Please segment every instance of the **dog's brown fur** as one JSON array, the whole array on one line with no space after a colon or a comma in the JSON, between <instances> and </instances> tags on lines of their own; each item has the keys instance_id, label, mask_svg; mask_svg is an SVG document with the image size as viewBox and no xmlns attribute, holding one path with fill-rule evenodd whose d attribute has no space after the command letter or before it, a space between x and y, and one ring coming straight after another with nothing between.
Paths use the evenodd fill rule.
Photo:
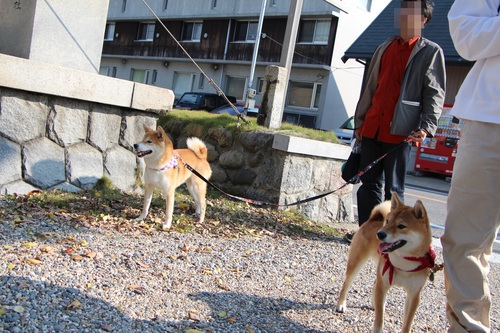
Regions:
<instances>
[{"instance_id":1,"label":"dog's brown fur","mask_svg":"<svg viewBox=\"0 0 500 333\"><path fill-rule=\"evenodd\" d=\"M391 251L387 252L391 263L394 265L394 271L392 285L404 288L407 294L405 304L402 332L410 332L416 310L420 301L420 293L429 275L429 267L416 271L410 272L419 266L420 262L410 261L404 257L422 258L430 251L432 236L428 216L422 203L419 199L413 207L406 206L394 192L390 201L386 201L374 208L368 221L364 223L354 235L349 251L345 280L337 303L336 310L343 313L346 309L346 297L349 288L354 279L369 258L378 260L376 279L373 292L373 304L375 311L375 316L373 332L382 332L386 294L391 286L389 279L389 272L382 273L387 260L378 253L379 246L386 251L390 246L394 246L399 241L406 241L404 245Z\"/></svg>"},{"instance_id":2,"label":"dog's brown fur","mask_svg":"<svg viewBox=\"0 0 500 333\"><path fill-rule=\"evenodd\" d=\"M185 182L190 193L194 198L196 206L196 212L199 216L199 221L203 222L205 217L206 205L206 184L202 179L195 175L185 167L184 163L186 163L208 180L212 172L207 159L208 152L205 144L199 138L188 138L187 143L188 149L178 149L174 150L172 142L164 131L160 126L156 131L144 125L145 133L142 141L134 145L138 157L143 157L145 162L144 179L145 184L143 209L141 215L135 220L143 220L147 216L154 188L160 189L164 194L166 198L166 214L162 229L168 229L171 227L175 193L176 188ZM171 159L174 155L178 166L169 166L169 162L176 163Z\"/></svg>"}]
</instances>

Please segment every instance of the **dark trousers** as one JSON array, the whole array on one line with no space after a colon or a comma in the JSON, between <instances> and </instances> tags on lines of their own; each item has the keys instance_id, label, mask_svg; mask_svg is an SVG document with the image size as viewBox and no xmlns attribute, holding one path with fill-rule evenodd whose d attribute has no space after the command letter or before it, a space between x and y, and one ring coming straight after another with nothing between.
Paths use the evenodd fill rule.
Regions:
<instances>
[{"instance_id":1,"label":"dark trousers","mask_svg":"<svg viewBox=\"0 0 500 333\"><path fill-rule=\"evenodd\" d=\"M361 170L384 154L391 151L387 156L374 166L361 177L362 184L357 191L358 219L360 226L369 219L371 211L376 205L386 200L390 200L393 192L396 192L404 202L405 180L411 145L407 144L392 144L380 142L374 139L363 137L362 141L361 158ZM384 197L382 197L382 187L385 178ZM393 151L392 151L395 147L399 147Z\"/></svg>"}]
</instances>

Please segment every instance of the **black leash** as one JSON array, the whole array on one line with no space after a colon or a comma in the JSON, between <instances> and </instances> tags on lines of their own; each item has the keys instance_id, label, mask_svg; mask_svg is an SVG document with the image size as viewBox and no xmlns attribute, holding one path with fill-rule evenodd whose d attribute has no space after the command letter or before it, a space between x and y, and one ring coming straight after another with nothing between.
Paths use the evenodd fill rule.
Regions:
<instances>
[{"instance_id":1,"label":"black leash","mask_svg":"<svg viewBox=\"0 0 500 333\"><path fill-rule=\"evenodd\" d=\"M184 162L180 156L177 158L183 163L186 168L200 178L209 185L225 195L232 198L251 204L258 206L288 207L305 203L316 200L336 192L342 189L350 184L354 184L358 182L361 176L364 174L388 155L403 146L408 144L411 140L410 136L407 136L400 144L384 154L365 167L364 169L360 171L348 181L338 188L334 190L288 204L278 204L262 201L245 198L233 195L228 193L224 191L208 180L202 175L188 164L189 163Z\"/></svg>"}]
</instances>

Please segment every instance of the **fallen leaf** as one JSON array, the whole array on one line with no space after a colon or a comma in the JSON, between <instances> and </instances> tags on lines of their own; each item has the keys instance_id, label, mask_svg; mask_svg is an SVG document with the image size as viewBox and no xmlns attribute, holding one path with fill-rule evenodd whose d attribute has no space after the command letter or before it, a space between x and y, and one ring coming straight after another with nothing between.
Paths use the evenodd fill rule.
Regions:
<instances>
[{"instance_id":1,"label":"fallen leaf","mask_svg":"<svg viewBox=\"0 0 500 333\"><path fill-rule=\"evenodd\" d=\"M13 311L17 313L23 313L25 310L23 306L14 306Z\"/></svg>"},{"instance_id":2,"label":"fallen leaf","mask_svg":"<svg viewBox=\"0 0 500 333\"><path fill-rule=\"evenodd\" d=\"M71 259L75 261L80 261L84 260L84 257L78 254L73 254L75 255L72 255Z\"/></svg>"},{"instance_id":3,"label":"fallen leaf","mask_svg":"<svg viewBox=\"0 0 500 333\"><path fill-rule=\"evenodd\" d=\"M0 308L0 316L4 315L6 313L6 309L4 308Z\"/></svg>"},{"instance_id":4,"label":"fallen leaf","mask_svg":"<svg viewBox=\"0 0 500 333\"><path fill-rule=\"evenodd\" d=\"M217 314L217 315L219 318L223 318L227 316L227 312L226 311L222 311Z\"/></svg>"},{"instance_id":5,"label":"fallen leaf","mask_svg":"<svg viewBox=\"0 0 500 333\"><path fill-rule=\"evenodd\" d=\"M184 332L189 333L205 333L205 331L197 330L199 329L189 329Z\"/></svg>"},{"instance_id":6,"label":"fallen leaf","mask_svg":"<svg viewBox=\"0 0 500 333\"><path fill-rule=\"evenodd\" d=\"M36 246L36 243L34 242L27 242L29 243L25 243L24 242L23 247L28 248L32 248Z\"/></svg>"},{"instance_id":7,"label":"fallen leaf","mask_svg":"<svg viewBox=\"0 0 500 333\"><path fill-rule=\"evenodd\" d=\"M12 263L9 262L7 265L7 269L11 270L15 268L16 266L16 264Z\"/></svg>"},{"instance_id":8,"label":"fallen leaf","mask_svg":"<svg viewBox=\"0 0 500 333\"><path fill-rule=\"evenodd\" d=\"M85 256L86 256L92 259L96 257L97 255L97 253L92 251L87 250L85 251L84 252Z\"/></svg>"},{"instance_id":9,"label":"fallen leaf","mask_svg":"<svg viewBox=\"0 0 500 333\"><path fill-rule=\"evenodd\" d=\"M292 282L291 278L287 276L285 276L284 279L286 282Z\"/></svg>"},{"instance_id":10,"label":"fallen leaf","mask_svg":"<svg viewBox=\"0 0 500 333\"><path fill-rule=\"evenodd\" d=\"M234 317L230 317L226 319L226 322L231 324L235 322L236 322L236 318Z\"/></svg>"},{"instance_id":11,"label":"fallen leaf","mask_svg":"<svg viewBox=\"0 0 500 333\"><path fill-rule=\"evenodd\" d=\"M71 302L67 307L68 310L72 311L77 310L81 308L81 303L77 300L75 300Z\"/></svg>"},{"instance_id":12,"label":"fallen leaf","mask_svg":"<svg viewBox=\"0 0 500 333\"><path fill-rule=\"evenodd\" d=\"M30 265L41 265L42 263L43 262L37 259L31 258L24 260Z\"/></svg>"},{"instance_id":13,"label":"fallen leaf","mask_svg":"<svg viewBox=\"0 0 500 333\"><path fill-rule=\"evenodd\" d=\"M111 326L106 324L102 324L100 328L105 331L108 332L112 332L112 330Z\"/></svg>"},{"instance_id":14,"label":"fallen leaf","mask_svg":"<svg viewBox=\"0 0 500 333\"><path fill-rule=\"evenodd\" d=\"M255 330L252 328L250 327L248 327L246 328L247 332L251 333L255 333Z\"/></svg>"},{"instance_id":15,"label":"fallen leaf","mask_svg":"<svg viewBox=\"0 0 500 333\"><path fill-rule=\"evenodd\" d=\"M56 249L52 247L48 246L42 246L40 249L40 251L48 254L54 254L56 251Z\"/></svg>"},{"instance_id":16,"label":"fallen leaf","mask_svg":"<svg viewBox=\"0 0 500 333\"><path fill-rule=\"evenodd\" d=\"M200 317L196 310L192 309L192 311L191 309L188 315L188 319L195 321L200 321Z\"/></svg>"},{"instance_id":17,"label":"fallen leaf","mask_svg":"<svg viewBox=\"0 0 500 333\"><path fill-rule=\"evenodd\" d=\"M148 264L146 264L138 260L136 260L136 263L140 266L144 268L147 268L152 267Z\"/></svg>"},{"instance_id":18,"label":"fallen leaf","mask_svg":"<svg viewBox=\"0 0 500 333\"><path fill-rule=\"evenodd\" d=\"M184 252L188 252L189 250L189 249L185 243L182 248L183 253Z\"/></svg>"}]
</instances>

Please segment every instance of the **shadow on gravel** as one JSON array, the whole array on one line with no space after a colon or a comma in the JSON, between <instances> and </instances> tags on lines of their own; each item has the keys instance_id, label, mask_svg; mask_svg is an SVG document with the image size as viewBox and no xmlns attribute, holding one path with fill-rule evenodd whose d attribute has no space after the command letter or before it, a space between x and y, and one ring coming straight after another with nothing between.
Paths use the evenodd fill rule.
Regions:
<instances>
[{"instance_id":1,"label":"shadow on gravel","mask_svg":"<svg viewBox=\"0 0 500 333\"><path fill-rule=\"evenodd\" d=\"M74 288L64 288L48 283L17 277L0 276L0 332L118 332L122 333L133 332L185 332L190 329L194 329L198 332L253 332L298 332L325 333L322 331L312 330L287 318L280 313L287 310L306 311L322 308L317 305L298 303L289 300L257 297L234 293L200 293L188 296L194 300L206 302L213 310L210 321L183 320L177 322L154 318L148 320L131 318L116 307L98 298L89 295Z\"/></svg>"},{"instance_id":2,"label":"shadow on gravel","mask_svg":"<svg viewBox=\"0 0 500 333\"><path fill-rule=\"evenodd\" d=\"M311 304L299 302L295 302L288 299L260 297L249 295L230 292L215 293L211 292L200 292L200 293L188 295L191 299L207 303L213 311L212 315L213 321L204 323L199 323L198 327L219 332L263 332L275 333L280 332L296 332L319 333L325 333L325 331L311 329L288 318L283 313L287 311L306 312L323 309L330 308L330 304Z\"/></svg>"}]
</instances>

